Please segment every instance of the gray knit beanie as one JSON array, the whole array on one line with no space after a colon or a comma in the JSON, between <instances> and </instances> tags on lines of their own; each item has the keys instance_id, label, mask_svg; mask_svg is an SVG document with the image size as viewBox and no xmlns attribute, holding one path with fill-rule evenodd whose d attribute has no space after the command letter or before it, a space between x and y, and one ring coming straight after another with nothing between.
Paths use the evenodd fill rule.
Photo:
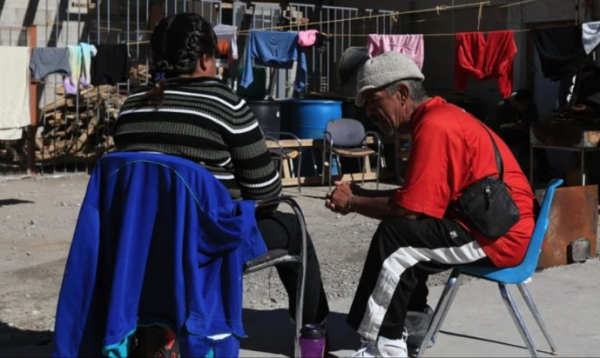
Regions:
<instances>
[{"instance_id":1,"label":"gray knit beanie","mask_svg":"<svg viewBox=\"0 0 600 358\"><path fill-rule=\"evenodd\" d=\"M403 80L418 80L423 81L425 78L415 62L409 57L401 53L390 51L368 60L360 70L358 74L357 94L355 100L356 106L364 106L365 100L363 96L364 92L372 89L381 88L392 83Z\"/></svg>"}]
</instances>

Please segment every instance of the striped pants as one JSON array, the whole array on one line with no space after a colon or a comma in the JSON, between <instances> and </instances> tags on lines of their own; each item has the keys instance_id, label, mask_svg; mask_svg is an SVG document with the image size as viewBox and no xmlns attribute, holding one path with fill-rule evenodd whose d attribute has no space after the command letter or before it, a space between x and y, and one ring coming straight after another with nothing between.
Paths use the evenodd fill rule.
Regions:
<instances>
[{"instance_id":1,"label":"striped pants","mask_svg":"<svg viewBox=\"0 0 600 358\"><path fill-rule=\"evenodd\" d=\"M426 281L429 275L447 270L455 265L475 263L482 265L492 265L478 242L455 220L426 218L415 220L395 218L386 218L381 223L373 238L359 284L347 321L362 337L374 343L380 335L390 339L401 339L404 331L404 321L408 310L423 311L426 305L427 291Z\"/></svg>"}]
</instances>

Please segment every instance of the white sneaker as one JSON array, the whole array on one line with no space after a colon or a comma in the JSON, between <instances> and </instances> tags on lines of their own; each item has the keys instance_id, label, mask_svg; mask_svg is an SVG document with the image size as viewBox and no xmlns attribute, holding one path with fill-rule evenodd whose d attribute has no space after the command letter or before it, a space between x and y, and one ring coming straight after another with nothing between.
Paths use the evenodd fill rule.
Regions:
<instances>
[{"instance_id":1,"label":"white sneaker","mask_svg":"<svg viewBox=\"0 0 600 358\"><path fill-rule=\"evenodd\" d=\"M361 337L361 348L359 348L356 352L346 358L363 358L380 357L379 353L376 346L374 345L369 344L365 339Z\"/></svg>"},{"instance_id":2,"label":"white sneaker","mask_svg":"<svg viewBox=\"0 0 600 358\"><path fill-rule=\"evenodd\" d=\"M408 357L407 340L407 333L405 329L402 339L398 339L394 340L383 337L379 337L377 344L377 347L381 357Z\"/></svg>"},{"instance_id":3,"label":"white sneaker","mask_svg":"<svg viewBox=\"0 0 600 358\"><path fill-rule=\"evenodd\" d=\"M407 344L412 347L420 348L430 325L434 312L431 307L427 306L424 312L408 311L405 321L405 326L408 332ZM433 336L428 345L428 349L433 346L435 337Z\"/></svg>"},{"instance_id":4,"label":"white sneaker","mask_svg":"<svg viewBox=\"0 0 600 358\"><path fill-rule=\"evenodd\" d=\"M376 345L370 344L364 340L362 340L362 347L347 358L361 358L400 357L398 358L408 357L408 352L406 340L407 338L407 333L405 332L402 339L398 339L394 340L383 337L379 337Z\"/></svg>"}]
</instances>

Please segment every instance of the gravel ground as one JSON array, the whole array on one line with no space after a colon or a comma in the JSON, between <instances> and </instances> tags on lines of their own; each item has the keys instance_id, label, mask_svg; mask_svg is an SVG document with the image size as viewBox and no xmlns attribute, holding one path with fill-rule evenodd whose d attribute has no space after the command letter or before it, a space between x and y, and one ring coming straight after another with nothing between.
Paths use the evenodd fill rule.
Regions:
<instances>
[{"instance_id":1,"label":"gravel ground","mask_svg":"<svg viewBox=\"0 0 600 358\"><path fill-rule=\"evenodd\" d=\"M49 342L54 323L54 315L65 263L80 206L84 195L88 179L85 174L61 177L46 177L39 179L8 180L0 177L0 288L0 348L37 344L44 345ZM377 221L356 215L340 216L325 210L323 198L328 188L306 187L299 196L296 189L286 189L286 194L296 197L304 212L308 227L319 256L327 295L332 301L353 296L362 268L371 237L377 227ZM244 307L258 309L287 307L287 297L274 268L245 277ZM437 275L430 279L429 285L438 285L445 282L445 275ZM375 184L365 185L370 188ZM383 185L383 189L391 187Z\"/></svg>"}]
</instances>

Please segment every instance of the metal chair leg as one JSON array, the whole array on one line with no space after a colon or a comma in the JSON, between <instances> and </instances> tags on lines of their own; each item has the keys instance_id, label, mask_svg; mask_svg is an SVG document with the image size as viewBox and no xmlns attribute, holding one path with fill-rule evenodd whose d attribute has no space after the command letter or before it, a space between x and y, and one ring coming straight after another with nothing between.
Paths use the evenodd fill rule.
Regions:
<instances>
[{"instance_id":1,"label":"metal chair leg","mask_svg":"<svg viewBox=\"0 0 600 358\"><path fill-rule=\"evenodd\" d=\"M338 174L340 177L340 181L343 177L343 175L341 159L339 155L336 155L337 168Z\"/></svg>"},{"instance_id":2,"label":"metal chair leg","mask_svg":"<svg viewBox=\"0 0 600 358\"><path fill-rule=\"evenodd\" d=\"M313 169L313 173L316 177L318 173L318 171L317 162L314 148L310 148L311 155L312 159Z\"/></svg>"},{"instance_id":3,"label":"metal chair leg","mask_svg":"<svg viewBox=\"0 0 600 358\"><path fill-rule=\"evenodd\" d=\"M329 183L328 181L329 188L329 192L331 192L332 179L332 175L333 157L333 153L331 150L329 153L329 169L328 167L329 172L328 177Z\"/></svg>"},{"instance_id":4,"label":"metal chair leg","mask_svg":"<svg viewBox=\"0 0 600 358\"><path fill-rule=\"evenodd\" d=\"M442 325L451 306L462 281L459 270L453 270L449 279L448 280L444 290L436 307L434 315L419 351L417 357L424 357L424 353L428 346L430 341L435 337L441 328Z\"/></svg>"},{"instance_id":5,"label":"metal chair leg","mask_svg":"<svg viewBox=\"0 0 600 358\"><path fill-rule=\"evenodd\" d=\"M524 299L537 323L551 348L553 356L558 354L558 349L553 340L547 328L544 323L535 303L532 297L525 284L523 283L517 285Z\"/></svg>"},{"instance_id":6,"label":"metal chair leg","mask_svg":"<svg viewBox=\"0 0 600 358\"><path fill-rule=\"evenodd\" d=\"M364 185L365 176L367 160L368 157L364 157L363 159L362 168L362 178L361 183ZM359 160L359 165L360 163L360 158Z\"/></svg>"},{"instance_id":7,"label":"metal chair leg","mask_svg":"<svg viewBox=\"0 0 600 358\"><path fill-rule=\"evenodd\" d=\"M381 165L381 149L379 146L377 156L377 160L376 179L376 189L379 190L379 177Z\"/></svg>"},{"instance_id":8,"label":"metal chair leg","mask_svg":"<svg viewBox=\"0 0 600 358\"><path fill-rule=\"evenodd\" d=\"M302 156L302 149L300 149L298 157L298 163L297 172L296 177L297 175L298 188L298 192L301 193L301 174Z\"/></svg>"},{"instance_id":9,"label":"metal chair leg","mask_svg":"<svg viewBox=\"0 0 600 358\"><path fill-rule=\"evenodd\" d=\"M498 283L498 285L502 297L508 309L510 314L522 337L532 357L538 357L536 349L534 343L530 334L510 294L506 285Z\"/></svg>"},{"instance_id":10,"label":"metal chair leg","mask_svg":"<svg viewBox=\"0 0 600 358\"><path fill-rule=\"evenodd\" d=\"M326 148L323 148L322 157L322 169L321 174L322 172L322 186L324 186L325 182L325 171L326 155L327 151ZM314 156L314 151L313 153L313 158ZM315 167L316 169L316 166Z\"/></svg>"},{"instance_id":11,"label":"metal chair leg","mask_svg":"<svg viewBox=\"0 0 600 358\"><path fill-rule=\"evenodd\" d=\"M300 272L298 280L298 286L296 300L296 326L295 349L295 357L300 358L301 356L299 340L303 323L303 315L305 292L307 261L307 233L305 224L302 213L299 207L295 206L294 210L300 221L301 236L302 238L301 249Z\"/></svg>"}]
</instances>

